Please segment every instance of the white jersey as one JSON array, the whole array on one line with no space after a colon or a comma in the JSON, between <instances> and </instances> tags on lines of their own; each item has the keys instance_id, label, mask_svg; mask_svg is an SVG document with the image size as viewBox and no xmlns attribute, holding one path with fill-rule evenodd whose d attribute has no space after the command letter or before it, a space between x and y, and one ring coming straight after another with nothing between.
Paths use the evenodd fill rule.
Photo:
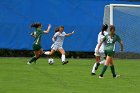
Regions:
<instances>
[{"instance_id":1,"label":"white jersey","mask_svg":"<svg viewBox=\"0 0 140 93\"><path fill-rule=\"evenodd\" d=\"M98 35L98 37L97 44L95 49L95 53L97 49L99 44L108 33L107 31L104 31L104 35L103 36L101 31ZM105 43L103 41L103 43L100 48L99 51L100 52L104 52Z\"/></svg>"},{"instance_id":2,"label":"white jersey","mask_svg":"<svg viewBox=\"0 0 140 93\"><path fill-rule=\"evenodd\" d=\"M61 32L56 32L54 36L56 37L56 39L54 43L54 45L62 46L64 41L64 39L66 35L66 33L65 32L59 33Z\"/></svg>"}]
</instances>

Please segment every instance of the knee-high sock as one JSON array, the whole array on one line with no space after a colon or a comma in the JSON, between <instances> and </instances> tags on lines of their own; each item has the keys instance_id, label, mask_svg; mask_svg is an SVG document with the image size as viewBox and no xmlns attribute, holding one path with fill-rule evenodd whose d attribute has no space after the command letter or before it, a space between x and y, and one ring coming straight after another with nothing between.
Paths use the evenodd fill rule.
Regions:
<instances>
[{"instance_id":1,"label":"knee-high sock","mask_svg":"<svg viewBox=\"0 0 140 93\"><path fill-rule=\"evenodd\" d=\"M105 62L105 60L99 62L100 64L104 64Z\"/></svg>"},{"instance_id":2,"label":"knee-high sock","mask_svg":"<svg viewBox=\"0 0 140 93\"><path fill-rule=\"evenodd\" d=\"M97 65L97 63L94 63L92 71L92 73L95 73L95 68ZM104 64L105 62L105 60L99 62L100 64Z\"/></svg>"},{"instance_id":3,"label":"knee-high sock","mask_svg":"<svg viewBox=\"0 0 140 93\"><path fill-rule=\"evenodd\" d=\"M32 59L28 62L31 63L37 59L36 57L32 57Z\"/></svg>"},{"instance_id":4,"label":"knee-high sock","mask_svg":"<svg viewBox=\"0 0 140 93\"><path fill-rule=\"evenodd\" d=\"M46 55L50 55L50 51L47 51L43 53Z\"/></svg>"},{"instance_id":5,"label":"knee-high sock","mask_svg":"<svg viewBox=\"0 0 140 93\"><path fill-rule=\"evenodd\" d=\"M100 77L101 75L102 77L105 72L108 66L106 65L105 64L100 75Z\"/></svg>"},{"instance_id":6,"label":"knee-high sock","mask_svg":"<svg viewBox=\"0 0 140 93\"><path fill-rule=\"evenodd\" d=\"M97 64L98 63L94 63L92 70L92 73L95 73L95 68Z\"/></svg>"},{"instance_id":7,"label":"knee-high sock","mask_svg":"<svg viewBox=\"0 0 140 93\"><path fill-rule=\"evenodd\" d=\"M115 71L114 65L113 65L111 66L110 66L113 77L115 77L116 76Z\"/></svg>"},{"instance_id":8,"label":"knee-high sock","mask_svg":"<svg viewBox=\"0 0 140 93\"><path fill-rule=\"evenodd\" d=\"M34 60L36 61L42 56L40 55Z\"/></svg>"},{"instance_id":9,"label":"knee-high sock","mask_svg":"<svg viewBox=\"0 0 140 93\"><path fill-rule=\"evenodd\" d=\"M65 55L62 55L61 58L62 62L65 62Z\"/></svg>"}]
</instances>

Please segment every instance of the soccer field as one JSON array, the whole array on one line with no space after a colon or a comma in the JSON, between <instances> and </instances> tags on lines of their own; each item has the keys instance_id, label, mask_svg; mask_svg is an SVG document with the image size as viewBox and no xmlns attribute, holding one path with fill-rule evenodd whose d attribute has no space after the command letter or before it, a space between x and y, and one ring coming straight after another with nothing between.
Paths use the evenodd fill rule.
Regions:
<instances>
[{"instance_id":1,"label":"soccer field","mask_svg":"<svg viewBox=\"0 0 140 93\"><path fill-rule=\"evenodd\" d=\"M99 67L99 69L96 76L91 76L91 71L93 64L95 60L87 59L69 59L70 63L66 65L62 65L60 59L55 59L55 61L54 65L50 65L47 63L47 59L43 58L39 59L37 64L27 65L26 62L30 59L28 58L0 58L0 93L139 93L140 89L140 60L115 60L116 72L122 76L116 79L112 78L111 72L109 67L107 71L106 71L104 79L99 79L98 76L101 71L102 67L103 66Z\"/></svg>"}]
</instances>

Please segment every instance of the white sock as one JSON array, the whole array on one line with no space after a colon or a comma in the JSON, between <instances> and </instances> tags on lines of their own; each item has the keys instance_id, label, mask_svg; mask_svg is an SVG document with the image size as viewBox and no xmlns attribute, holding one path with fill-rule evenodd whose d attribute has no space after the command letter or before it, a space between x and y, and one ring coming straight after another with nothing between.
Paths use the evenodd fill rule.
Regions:
<instances>
[{"instance_id":1,"label":"white sock","mask_svg":"<svg viewBox=\"0 0 140 93\"><path fill-rule=\"evenodd\" d=\"M105 62L105 60L99 62L100 64L104 64Z\"/></svg>"},{"instance_id":2,"label":"white sock","mask_svg":"<svg viewBox=\"0 0 140 93\"><path fill-rule=\"evenodd\" d=\"M92 73L95 73L95 68L97 64L98 63L94 63L92 70Z\"/></svg>"},{"instance_id":3,"label":"white sock","mask_svg":"<svg viewBox=\"0 0 140 93\"><path fill-rule=\"evenodd\" d=\"M62 55L61 58L62 62L65 62L65 55Z\"/></svg>"},{"instance_id":4,"label":"white sock","mask_svg":"<svg viewBox=\"0 0 140 93\"><path fill-rule=\"evenodd\" d=\"M47 52L43 52L45 53L43 54L50 55L50 51L45 51Z\"/></svg>"}]
</instances>

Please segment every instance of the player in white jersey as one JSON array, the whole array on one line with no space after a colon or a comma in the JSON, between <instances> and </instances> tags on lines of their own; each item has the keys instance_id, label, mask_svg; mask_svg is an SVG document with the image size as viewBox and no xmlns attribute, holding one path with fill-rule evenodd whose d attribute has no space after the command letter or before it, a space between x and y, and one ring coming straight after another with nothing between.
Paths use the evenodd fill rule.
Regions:
<instances>
[{"instance_id":1,"label":"player in white jersey","mask_svg":"<svg viewBox=\"0 0 140 93\"><path fill-rule=\"evenodd\" d=\"M64 31L64 27L62 26L61 26L55 30L56 33L54 35L52 39L52 40L54 43L51 48L51 51L47 51L43 54L49 55L53 55L55 51L59 51L60 52L62 56L61 57L62 63L63 65L68 63L68 61L65 61L65 51L62 46L63 46L64 38L72 35L73 33L74 35L74 31L70 33L66 34Z\"/></svg>"},{"instance_id":2,"label":"player in white jersey","mask_svg":"<svg viewBox=\"0 0 140 93\"><path fill-rule=\"evenodd\" d=\"M92 69L92 73L90 74L95 75L96 75L95 72L95 70L97 70L99 65L102 64L106 63L105 62L106 54L105 56L104 49L105 44L104 42L100 48L99 52L98 53L96 52L98 48L98 46L99 44L108 33L107 31L108 27L108 25L107 24L103 24L102 29L102 30L100 33L99 31L97 43L95 50L95 55L94 53L96 60L96 64L95 62ZM102 57L103 59L101 62Z\"/></svg>"}]
</instances>

